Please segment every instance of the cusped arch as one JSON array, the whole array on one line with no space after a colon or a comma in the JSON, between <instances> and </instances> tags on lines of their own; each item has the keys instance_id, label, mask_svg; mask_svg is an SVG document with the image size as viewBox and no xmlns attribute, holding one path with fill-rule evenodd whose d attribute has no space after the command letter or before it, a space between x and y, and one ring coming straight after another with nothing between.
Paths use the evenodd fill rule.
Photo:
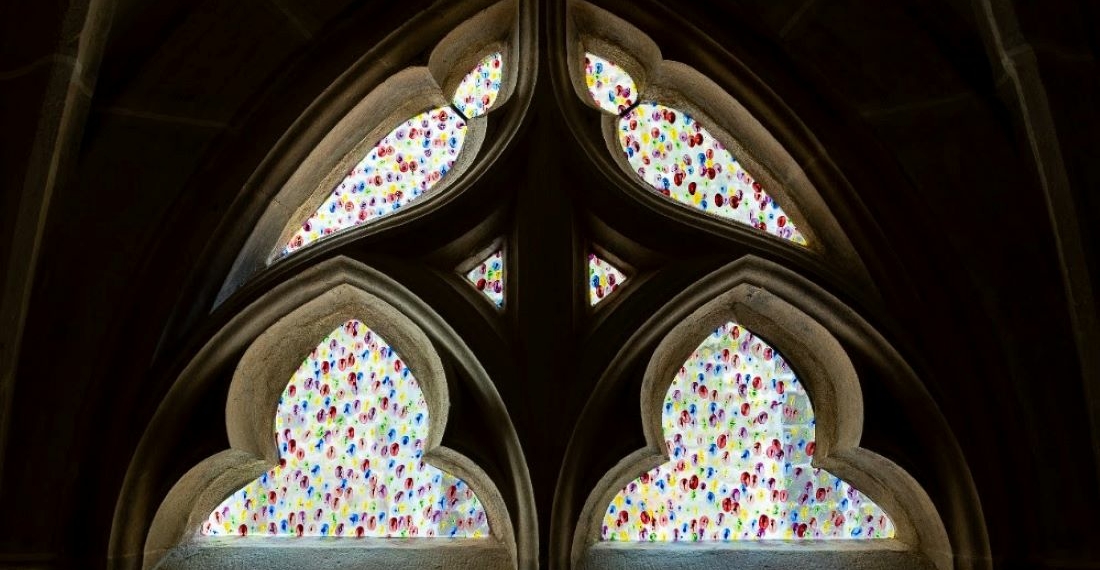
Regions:
<instances>
[{"instance_id":1,"label":"cusped arch","mask_svg":"<svg viewBox=\"0 0 1100 570\"><path fill-rule=\"evenodd\" d=\"M795 273L749 255L696 282L659 311L628 340L602 376L577 425L569 445L555 501L553 530L561 535L551 549L559 562L574 567L622 567L664 561L690 568L727 564L750 564L766 561L810 567L874 567L878 563L915 568L951 568L959 555L965 560L987 548L984 530L969 524L982 518L966 464L933 402L894 350L870 326L833 297ZM602 520L614 496L636 478L669 460L662 424L662 409L667 391L685 360L716 327L732 321L739 323L763 338L790 362L810 397L817 417L817 447L812 466L824 469L852 485L886 511L895 526L896 538L890 540L805 542L744 541L732 543L689 544L600 542ZM893 374L890 388L911 409L899 411L899 418L925 417L919 451L935 462L932 488L938 491L935 502L922 485L891 460L859 447L863 426L862 394L855 367L847 353L854 348ZM600 418L621 402L630 380L623 372L642 359L647 362L641 384L641 424L646 446L618 461L593 487L583 488L571 469L598 460L600 452L591 441L603 430Z\"/></svg>"},{"instance_id":2,"label":"cusped arch","mask_svg":"<svg viewBox=\"0 0 1100 570\"><path fill-rule=\"evenodd\" d=\"M677 370L659 370L657 374L668 374L668 381L649 386L650 373L642 389L653 396L667 383L661 409L663 442L669 459L619 490L606 508L601 530L601 540L622 541L706 542L711 541L894 538L893 519L862 493L822 467L809 464L816 454L816 418L804 380L780 351L738 319L732 315L709 315L703 319L722 323L700 340Z\"/></svg>"},{"instance_id":3,"label":"cusped arch","mask_svg":"<svg viewBox=\"0 0 1100 570\"><path fill-rule=\"evenodd\" d=\"M531 31L522 14L529 9L526 0L484 1L485 8L471 18L458 23L431 50L425 65L408 67L374 83L347 78L389 65L389 61L360 61L316 100L255 172L249 186L257 186L265 205L236 257L214 303L219 305L254 275L298 250L298 246L287 247L302 234L303 226L361 164L368 161L374 147L413 119L431 121L434 133L461 133L454 156L442 161L438 155L427 159L436 170L429 189L407 205L410 196L402 196L401 207L368 207L370 224L357 220L309 249L319 251L362 236L402 225L441 209L469 186L488 168L513 135L530 99L531 78L519 70L532 68ZM464 117L457 106L452 108L452 95L466 84L468 75L498 53L496 61L505 69L489 110L498 110L515 98L488 147L482 150L489 124L483 108ZM432 110L449 115L442 118L424 115ZM400 53L392 57L414 57L415 53ZM449 12L439 18L454 17Z\"/></svg>"},{"instance_id":4,"label":"cusped arch","mask_svg":"<svg viewBox=\"0 0 1100 570\"><path fill-rule=\"evenodd\" d=\"M820 175L831 168L827 154L807 132L798 133L815 156L795 158L770 130L780 128L785 136L800 130L797 118L789 117L790 109L773 109L749 87L735 96L687 64L664 59L658 44L621 17L589 3L577 0L569 2L566 34L567 72L571 93L588 108L599 109L603 141L594 141L580 118L567 115L571 127L583 144L603 148L602 156L591 155L610 174L620 195L638 201L659 214L716 234L735 235L741 240L788 257L808 256L868 285L870 280L862 260L816 185L836 183L833 178ZM674 109L675 120L705 127L705 136L717 148L731 153L737 173L749 173L746 187L762 186L768 207L782 207L765 231L732 215L709 215L699 207L662 194L648 175L641 178L624 151L620 116L645 112L656 113ZM598 104L589 92L585 72L586 54L594 54L613 62L631 77L636 91L631 104L622 109L622 115ZM730 209L734 204L726 193L722 203L709 209ZM744 205L754 198L751 192L735 202ZM764 115L772 125L768 128L757 115ZM781 227L777 222L780 216L786 218Z\"/></svg>"},{"instance_id":5,"label":"cusped arch","mask_svg":"<svg viewBox=\"0 0 1100 570\"><path fill-rule=\"evenodd\" d=\"M139 544L144 567L172 567L201 560L224 563L226 555L241 563L286 566L313 556L338 557L349 563L381 568L397 564L461 564L474 561L494 567L529 567L538 556L530 481L515 432L491 381L455 332L435 313L398 284L362 264L335 257L272 289L235 317L204 346L178 378L154 418L131 465L117 506L111 555L121 566ZM484 539L409 539L399 544L386 539L300 539L298 544L249 542L253 537L203 537L198 530L218 503L278 463L280 455L272 430L281 395L295 371L320 340L351 319L366 323L401 356L420 384L428 411L428 430L423 445L424 461L466 482L484 507L491 535ZM138 526L156 502L157 474L161 472L168 451L160 447L162 440L181 439L180 426L198 420L185 416L196 391L201 389L217 360L224 367L234 358L233 345L244 352L235 368L226 403L226 429L231 447L200 462L175 483L146 526ZM485 434L485 444L503 446L508 460L505 499L494 480L468 458L441 445L449 407L448 380L439 350L473 381L477 404L493 419L496 433Z\"/></svg>"}]
</instances>

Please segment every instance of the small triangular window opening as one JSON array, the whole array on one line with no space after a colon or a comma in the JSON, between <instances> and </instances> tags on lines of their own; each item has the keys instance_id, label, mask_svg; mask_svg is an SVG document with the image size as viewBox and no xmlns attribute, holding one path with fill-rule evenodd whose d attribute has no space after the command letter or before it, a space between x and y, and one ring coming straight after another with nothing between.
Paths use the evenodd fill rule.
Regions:
<instances>
[{"instance_id":1,"label":"small triangular window opening","mask_svg":"<svg viewBox=\"0 0 1100 570\"><path fill-rule=\"evenodd\" d=\"M496 307L501 308L504 304L504 290L505 268L502 250L497 250L471 269L465 275L466 280L489 299Z\"/></svg>"},{"instance_id":2,"label":"small triangular window opening","mask_svg":"<svg viewBox=\"0 0 1100 570\"><path fill-rule=\"evenodd\" d=\"M590 305L595 306L613 293L627 281L627 276L619 269L609 262L591 252L588 256L588 288Z\"/></svg>"}]
</instances>

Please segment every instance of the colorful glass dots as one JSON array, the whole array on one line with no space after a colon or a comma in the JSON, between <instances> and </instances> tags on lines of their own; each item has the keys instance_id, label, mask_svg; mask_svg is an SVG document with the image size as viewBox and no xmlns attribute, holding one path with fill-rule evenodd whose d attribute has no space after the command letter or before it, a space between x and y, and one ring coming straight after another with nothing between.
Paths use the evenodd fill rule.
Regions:
<instances>
[{"instance_id":1,"label":"colorful glass dots","mask_svg":"<svg viewBox=\"0 0 1100 570\"><path fill-rule=\"evenodd\" d=\"M503 74L503 59L500 51L487 56L469 73L461 81L452 99L452 103L464 116L471 118L484 115L494 103L500 91Z\"/></svg>"},{"instance_id":2,"label":"colorful glass dots","mask_svg":"<svg viewBox=\"0 0 1100 570\"><path fill-rule=\"evenodd\" d=\"M627 278L624 273L605 260L590 252L588 258L589 280L588 284L590 305L595 305L602 301L619 287L626 282Z\"/></svg>"},{"instance_id":3,"label":"colorful glass dots","mask_svg":"<svg viewBox=\"0 0 1100 570\"><path fill-rule=\"evenodd\" d=\"M451 107L440 107L418 115L400 125L380 140L338 185L322 204L292 236L280 253L284 256L332 234L394 213L425 194L452 169L465 139L467 128L465 120Z\"/></svg>"},{"instance_id":4,"label":"colorful glass dots","mask_svg":"<svg viewBox=\"0 0 1100 570\"><path fill-rule=\"evenodd\" d=\"M359 320L350 320L332 332L307 356L281 394L276 414L274 435L280 456L280 463L232 495L215 508L201 527L202 535L376 537L485 537L490 532L482 504L465 482L424 462L429 411L416 379L393 348Z\"/></svg>"},{"instance_id":5,"label":"colorful glass dots","mask_svg":"<svg viewBox=\"0 0 1100 570\"><path fill-rule=\"evenodd\" d=\"M665 196L704 212L751 226L803 246L807 244L806 239L779 205L722 145L696 121L684 112L657 103L642 103L619 119L619 142L632 168L643 180Z\"/></svg>"},{"instance_id":6,"label":"colorful glass dots","mask_svg":"<svg viewBox=\"0 0 1100 570\"><path fill-rule=\"evenodd\" d=\"M586 86L592 98L600 108L614 114L620 114L630 107L636 100L637 92L634 81L628 73L617 65L592 53L586 53L584 62Z\"/></svg>"},{"instance_id":7,"label":"colorful glass dots","mask_svg":"<svg viewBox=\"0 0 1100 570\"><path fill-rule=\"evenodd\" d=\"M503 254L501 250L497 250L464 275L468 281L498 307L502 307L504 303L504 271Z\"/></svg>"},{"instance_id":8,"label":"colorful glass dots","mask_svg":"<svg viewBox=\"0 0 1100 570\"><path fill-rule=\"evenodd\" d=\"M631 482L614 497L603 518L600 538L605 541L704 541L893 538L896 530L883 510L849 484L810 464L815 446L815 421L808 394L785 360L772 347L739 324L729 322L708 335L679 370L667 392L662 413L662 425L670 460Z\"/></svg>"}]
</instances>

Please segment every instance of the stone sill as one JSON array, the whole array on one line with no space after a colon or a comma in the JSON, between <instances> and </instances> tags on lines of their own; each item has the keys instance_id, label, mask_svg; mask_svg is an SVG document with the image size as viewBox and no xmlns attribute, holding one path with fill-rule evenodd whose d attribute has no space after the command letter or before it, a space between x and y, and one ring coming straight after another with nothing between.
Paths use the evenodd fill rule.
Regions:
<instances>
[{"instance_id":1,"label":"stone sill","mask_svg":"<svg viewBox=\"0 0 1100 570\"><path fill-rule=\"evenodd\" d=\"M899 541L888 539L868 540L764 541L743 541L723 543L655 543L601 542L590 547L578 567L582 569L627 569L632 570L663 569L706 570L721 568L851 569L855 570L904 569L930 570L933 565Z\"/></svg>"},{"instance_id":2,"label":"stone sill","mask_svg":"<svg viewBox=\"0 0 1100 570\"><path fill-rule=\"evenodd\" d=\"M506 548L496 540L490 538L478 539L418 538L396 539L375 538L277 537L200 537L193 542L171 549L156 568L163 569L263 568L268 569L295 569L321 567L328 569L452 568L511 569L514 565Z\"/></svg>"}]
</instances>

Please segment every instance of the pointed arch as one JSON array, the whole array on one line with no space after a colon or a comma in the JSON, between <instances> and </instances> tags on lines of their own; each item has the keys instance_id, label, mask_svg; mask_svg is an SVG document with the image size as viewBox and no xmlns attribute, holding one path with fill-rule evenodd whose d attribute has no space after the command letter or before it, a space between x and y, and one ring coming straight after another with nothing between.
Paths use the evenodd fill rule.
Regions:
<instances>
[{"instance_id":1,"label":"pointed arch","mask_svg":"<svg viewBox=\"0 0 1100 570\"><path fill-rule=\"evenodd\" d=\"M753 540L873 539L894 538L894 525L889 515L857 489L811 461L816 457L816 418L806 387L789 361L765 339L740 322L713 316L720 324L702 339L672 376L662 404L662 441L669 459L621 488L606 508L599 536L602 541L705 542Z\"/></svg>"},{"instance_id":2,"label":"pointed arch","mask_svg":"<svg viewBox=\"0 0 1100 570\"><path fill-rule=\"evenodd\" d=\"M735 96L687 64L665 59L657 43L618 15L581 0L567 2L564 52L568 52L562 75L563 88L557 95L572 100L565 106L567 122L582 145L590 150L589 156L612 180L611 191L660 215L714 234L719 234L785 258L805 260L873 288L866 267L817 186L844 184L843 177L833 169L826 153L787 109L770 107L768 99L755 94L748 85ZM641 176L624 151L619 113L602 108L593 98L586 83L585 54L594 54L615 63L631 80L637 93L623 114L637 113L643 107L655 112L661 108L676 109L676 119L704 126L707 144L729 155L733 180L722 193L720 206L710 199L705 208L695 195L667 196L660 186L665 182L649 169ZM813 156L793 156L771 131L807 138L798 145L812 149ZM600 133L589 127L595 109L599 110ZM741 69L747 85L754 79L749 70ZM750 173L743 181L736 174Z\"/></svg>"},{"instance_id":3,"label":"pointed arch","mask_svg":"<svg viewBox=\"0 0 1100 570\"><path fill-rule=\"evenodd\" d=\"M425 65L405 68L374 84L344 79L386 63L375 54L372 61L361 60L307 110L248 182L266 204L235 258L215 300L216 307L251 278L301 246L291 245L298 236L308 242L324 236L324 243L309 247L315 251L331 248L352 239L407 224L446 206L482 175L514 135L530 101L534 52L528 0L483 1L484 10L457 24L431 50ZM424 178L430 191L386 201L385 205L364 205L365 219L347 220L302 228L311 218L341 184L363 162L369 162L371 149L390 134L396 136L403 123L433 109L451 110L455 116L439 123L461 140L452 159L436 164L431 180ZM495 61L506 71L493 86L493 103L465 118L451 103L469 75L488 61L491 68ZM493 121L493 138L483 150L490 122L485 112L503 110ZM420 54L398 52L395 57L413 58ZM440 17L451 18L455 15L448 11Z\"/></svg>"},{"instance_id":4,"label":"pointed arch","mask_svg":"<svg viewBox=\"0 0 1100 570\"><path fill-rule=\"evenodd\" d=\"M904 567L951 568L953 556L981 547L984 532L960 521L981 521L981 511L966 464L935 404L897 352L869 325L839 301L795 273L749 255L701 279L655 313L621 348L601 377L573 432L557 489L552 533L558 540L551 548L553 558L567 567L643 565L654 556L673 556L688 567L770 560L821 567L846 567L865 556L880 556ZM812 465L828 470L866 494L890 515L896 527L896 540L829 544L812 543L803 549L766 543L731 545L679 545L673 550L654 545L598 543L602 519L612 498L633 479L669 460L661 421L666 392L685 359L716 326L729 321L741 323L764 338L792 363L812 400L817 419L817 447ZM905 408L897 411L898 421L920 418L919 448L929 462L921 470L925 478L921 484L891 460L859 447L863 426L862 390L848 352L858 351L863 366L871 364ZM597 443L609 430L603 418L619 417L625 390L631 385L640 387L641 425L646 446L620 459L604 458ZM594 487L582 484L574 469L593 462L618 461ZM640 384L630 376L646 362ZM934 504L924 486L936 489L938 501Z\"/></svg>"},{"instance_id":5,"label":"pointed arch","mask_svg":"<svg viewBox=\"0 0 1100 570\"><path fill-rule=\"evenodd\" d=\"M428 462L466 481L485 506L491 535L488 541L474 540L475 544L414 543L400 555L383 542L355 540L336 544L314 545L361 563L372 555L379 556L374 563L393 563L404 555L425 563L483 560L496 567L529 567L538 555L531 484L516 435L495 388L462 340L436 313L397 283L362 264L337 257L305 271L262 296L218 331L184 368L149 426L130 468L116 510L112 541L116 552L126 547L151 567L164 560L211 556L207 551L212 542L199 540L197 526L221 500L277 463L280 451L271 433L272 421L287 380L320 338L351 318L365 321L403 355L420 382L429 411L427 436L423 446ZM226 403L226 430L231 448L205 459L180 478L162 502L156 495L172 447L163 442L186 439L185 426L201 419L189 416L196 392L216 381L213 371L231 365L239 351L244 352L234 372ZM440 444L447 419L449 382L440 353L472 379L476 403L492 421L495 432L484 434L486 444L505 448L508 464L503 480L494 481L472 461ZM243 545L230 555L253 561L269 556L305 556L309 549L253 549ZM155 518L149 509L159 502Z\"/></svg>"}]
</instances>

